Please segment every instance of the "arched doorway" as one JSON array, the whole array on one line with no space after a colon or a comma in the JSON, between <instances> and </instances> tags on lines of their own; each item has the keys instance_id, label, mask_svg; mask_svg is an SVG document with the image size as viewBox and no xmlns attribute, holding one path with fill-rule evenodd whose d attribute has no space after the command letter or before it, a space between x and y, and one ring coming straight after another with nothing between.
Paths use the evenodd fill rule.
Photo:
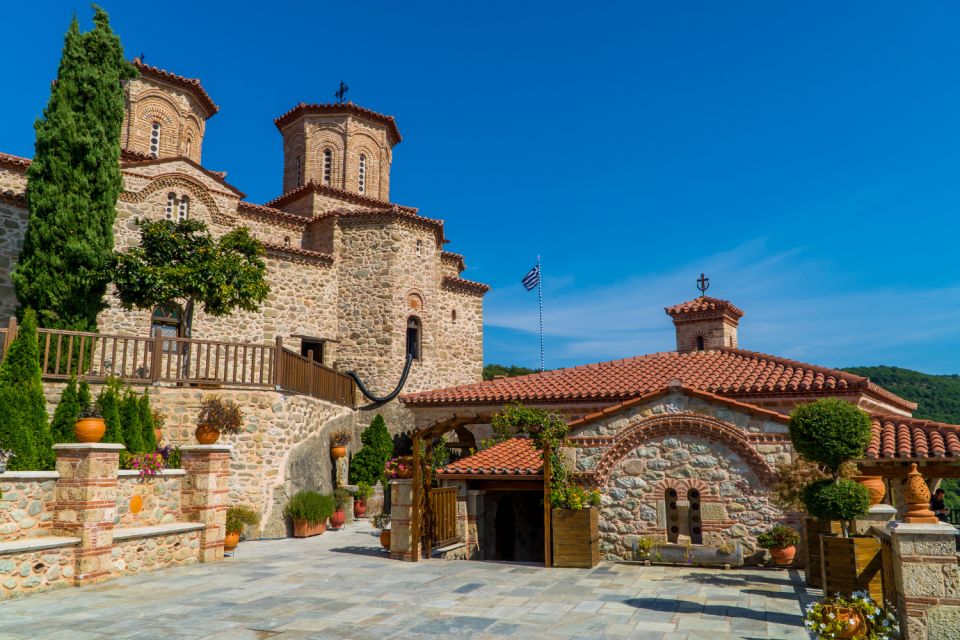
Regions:
<instances>
[{"instance_id":1,"label":"arched doorway","mask_svg":"<svg viewBox=\"0 0 960 640\"><path fill-rule=\"evenodd\" d=\"M516 522L512 497L508 495L502 495L498 501L495 522L496 551L495 556L496 560L511 561L515 560L516 532Z\"/></svg>"}]
</instances>

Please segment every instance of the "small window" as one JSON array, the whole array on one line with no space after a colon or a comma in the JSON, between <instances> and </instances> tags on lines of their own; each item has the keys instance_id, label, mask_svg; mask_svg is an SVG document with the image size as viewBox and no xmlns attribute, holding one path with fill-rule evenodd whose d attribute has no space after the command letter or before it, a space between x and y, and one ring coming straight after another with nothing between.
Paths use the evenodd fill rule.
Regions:
<instances>
[{"instance_id":1,"label":"small window","mask_svg":"<svg viewBox=\"0 0 960 640\"><path fill-rule=\"evenodd\" d=\"M168 197L165 212L165 216L167 220L174 220L174 209L176 202L176 194L171 192L172 193L168 193Z\"/></svg>"},{"instance_id":2,"label":"small window","mask_svg":"<svg viewBox=\"0 0 960 640\"><path fill-rule=\"evenodd\" d=\"M416 255L420 256L422 253L422 241L418 239L416 242Z\"/></svg>"},{"instance_id":3,"label":"small window","mask_svg":"<svg viewBox=\"0 0 960 640\"><path fill-rule=\"evenodd\" d=\"M299 154L296 158L296 187L302 186L302 160Z\"/></svg>"},{"instance_id":4,"label":"small window","mask_svg":"<svg viewBox=\"0 0 960 640\"><path fill-rule=\"evenodd\" d=\"M361 154L359 160L358 188L361 194L365 193L366 167L366 156L363 154Z\"/></svg>"},{"instance_id":5,"label":"small window","mask_svg":"<svg viewBox=\"0 0 960 640\"><path fill-rule=\"evenodd\" d=\"M329 186L332 180L332 150L328 148L323 151L323 184Z\"/></svg>"},{"instance_id":6,"label":"small window","mask_svg":"<svg viewBox=\"0 0 960 640\"><path fill-rule=\"evenodd\" d=\"M324 342L316 340L301 339L301 355L310 360L323 364L324 360Z\"/></svg>"},{"instance_id":7,"label":"small window","mask_svg":"<svg viewBox=\"0 0 960 640\"><path fill-rule=\"evenodd\" d=\"M698 335L696 338L697 351L701 351L705 350L705 344L704 337Z\"/></svg>"},{"instance_id":8,"label":"small window","mask_svg":"<svg viewBox=\"0 0 960 640\"><path fill-rule=\"evenodd\" d=\"M150 143L150 154L153 158L157 158L159 154L161 125L159 122L155 121L152 123Z\"/></svg>"},{"instance_id":9,"label":"small window","mask_svg":"<svg viewBox=\"0 0 960 640\"><path fill-rule=\"evenodd\" d=\"M408 356L412 356L414 360L421 360L421 322L419 318L412 316L408 320L407 331L406 352Z\"/></svg>"},{"instance_id":10,"label":"small window","mask_svg":"<svg viewBox=\"0 0 960 640\"><path fill-rule=\"evenodd\" d=\"M177 222L181 222L186 220L189 215L189 199L187 196L183 196L179 201L177 217Z\"/></svg>"}]
</instances>

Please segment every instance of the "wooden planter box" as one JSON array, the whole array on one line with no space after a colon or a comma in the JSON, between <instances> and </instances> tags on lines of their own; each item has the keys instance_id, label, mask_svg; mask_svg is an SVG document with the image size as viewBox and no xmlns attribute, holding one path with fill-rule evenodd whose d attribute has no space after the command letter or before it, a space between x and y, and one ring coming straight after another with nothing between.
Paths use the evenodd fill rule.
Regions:
<instances>
[{"instance_id":1,"label":"wooden planter box","mask_svg":"<svg viewBox=\"0 0 960 640\"><path fill-rule=\"evenodd\" d=\"M806 583L809 588L822 588L822 569L820 539L822 534L839 534L841 531L840 522L822 521L818 519L809 517L804 520L803 545Z\"/></svg>"},{"instance_id":2,"label":"wooden planter box","mask_svg":"<svg viewBox=\"0 0 960 640\"><path fill-rule=\"evenodd\" d=\"M838 593L848 595L855 591L867 591L875 602L883 602L882 567L881 541L877 537L863 536L845 538L829 535L820 536L823 585L824 594Z\"/></svg>"},{"instance_id":3,"label":"wooden planter box","mask_svg":"<svg viewBox=\"0 0 960 640\"><path fill-rule=\"evenodd\" d=\"M591 568L598 564L600 559L598 525L598 510L593 508L578 510L555 509L551 511L553 567L564 567Z\"/></svg>"},{"instance_id":4,"label":"wooden planter box","mask_svg":"<svg viewBox=\"0 0 960 640\"><path fill-rule=\"evenodd\" d=\"M293 537L298 538L304 538L322 534L326 531L326 523L324 522L311 523L305 520L293 520Z\"/></svg>"}]
</instances>

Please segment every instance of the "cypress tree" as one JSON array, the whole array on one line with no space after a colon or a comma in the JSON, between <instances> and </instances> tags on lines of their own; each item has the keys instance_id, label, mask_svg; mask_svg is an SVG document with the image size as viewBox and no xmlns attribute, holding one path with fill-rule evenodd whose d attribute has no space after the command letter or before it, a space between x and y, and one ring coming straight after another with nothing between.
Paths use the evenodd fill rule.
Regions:
<instances>
[{"instance_id":1,"label":"cypress tree","mask_svg":"<svg viewBox=\"0 0 960 640\"><path fill-rule=\"evenodd\" d=\"M16 438L28 449L16 455L23 456L17 464L19 469L52 469L55 461L41 377L39 346L37 334L36 314L29 308L24 314L23 322L0 368L0 387L9 392L8 400L14 403L15 412L20 417L11 417L10 421L20 421L21 427L10 426L5 429L15 433L20 427L29 432L32 446L26 444L22 437ZM28 460L33 467L24 467Z\"/></svg>"},{"instance_id":2,"label":"cypress tree","mask_svg":"<svg viewBox=\"0 0 960 640\"><path fill-rule=\"evenodd\" d=\"M78 398L78 406L80 411L82 411L91 405L92 399L89 385L86 380L81 380L78 386L77 394Z\"/></svg>"},{"instance_id":3,"label":"cypress tree","mask_svg":"<svg viewBox=\"0 0 960 640\"><path fill-rule=\"evenodd\" d=\"M104 386L97 398L97 402L105 422L106 430L101 442L124 444L120 410L120 381L115 378L109 380Z\"/></svg>"},{"instance_id":4,"label":"cypress tree","mask_svg":"<svg viewBox=\"0 0 960 640\"><path fill-rule=\"evenodd\" d=\"M144 447L140 417L140 412L139 399L131 389L127 389L124 394L120 402L120 419L122 427L123 439L129 453L144 453Z\"/></svg>"},{"instance_id":5,"label":"cypress tree","mask_svg":"<svg viewBox=\"0 0 960 640\"><path fill-rule=\"evenodd\" d=\"M123 186L119 164L121 127L126 104L122 82L137 75L136 69L125 60L120 40L111 30L106 12L95 6L94 29L82 35L75 17L67 32L56 82L45 110L35 124L36 138L34 158L27 172L28 227L17 266L12 275L22 313L28 307L36 310L42 327L96 331L96 316L102 308L107 283L103 274L112 257L117 199Z\"/></svg>"},{"instance_id":6,"label":"cypress tree","mask_svg":"<svg viewBox=\"0 0 960 640\"><path fill-rule=\"evenodd\" d=\"M52 440L56 443L75 442L75 424L79 416L81 408L77 388L76 378L71 377L61 396L60 401L57 405L51 425Z\"/></svg>"},{"instance_id":7,"label":"cypress tree","mask_svg":"<svg viewBox=\"0 0 960 640\"><path fill-rule=\"evenodd\" d=\"M144 394L139 398L139 416L142 432L142 438L144 451L149 453L156 451L158 445L154 431L154 423L152 409L148 392L144 390Z\"/></svg>"},{"instance_id":8,"label":"cypress tree","mask_svg":"<svg viewBox=\"0 0 960 640\"><path fill-rule=\"evenodd\" d=\"M349 472L349 481L352 485L363 481L372 486L385 478L385 465L393 453L393 441L382 416L378 413L370 424L361 434L361 441L364 445L351 460Z\"/></svg>"},{"instance_id":9,"label":"cypress tree","mask_svg":"<svg viewBox=\"0 0 960 640\"><path fill-rule=\"evenodd\" d=\"M36 449L31 431L27 428L24 420L26 412L21 404L19 395L10 389L0 387L0 449L14 451L14 456L8 461L7 468L12 471L31 470L37 469L36 454Z\"/></svg>"}]
</instances>

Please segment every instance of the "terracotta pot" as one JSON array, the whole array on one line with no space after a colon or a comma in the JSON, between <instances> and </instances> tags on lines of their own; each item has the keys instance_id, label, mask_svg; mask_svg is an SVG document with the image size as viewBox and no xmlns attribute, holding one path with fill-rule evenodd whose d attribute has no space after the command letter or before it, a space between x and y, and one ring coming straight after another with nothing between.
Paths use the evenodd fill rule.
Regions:
<instances>
[{"instance_id":1,"label":"terracotta pot","mask_svg":"<svg viewBox=\"0 0 960 640\"><path fill-rule=\"evenodd\" d=\"M881 503L886 493L886 487L883 478L879 476L853 476L853 480L864 486L869 491L869 505L873 506Z\"/></svg>"},{"instance_id":2,"label":"terracotta pot","mask_svg":"<svg viewBox=\"0 0 960 640\"><path fill-rule=\"evenodd\" d=\"M293 536L297 538L304 538L322 534L326 531L326 524L322 522L311 523L306 520L293 520Z\"/></svg>"},{"instance_id":3,"label":"terracotta pot","mask_svg":"<svg viewBox=\"0 0 960 640\"><path fill-rule=\"evenodd\" d=\"M80 418L75 424L75 434L78 442L83 443L95 443L100 441L105 433L106 426L103 418Z\"/></svg>"},{"instance_id":4,"label":"terracotta pot","mask_svg":"<svg viewBox=\"0 0 960 640\"><path fill-rule=\"evenodd\" d=\"M793 545L785 547L776 547L768 549L775 564L779 566L789 566L793 563L796 553L796 547Z\"/></svg>"},{"instance_id":5,"label":"terracotta pot","mask_svg":"<svg viewBox=\"0 0 960 640\"><path fill-rule=\"evenodd\" d=\"M347 453L347 446L332 446L331 449L331 456L335 459L339 459L345 457Z\"/></svg>"},{"instance_id":6,"label":"terracotta pot","mask_svg":"<svg viewBox=\"0 0 960 640\"><path fill-rule=\"evenodd\" d=\"M341 509L337 509L330 518L330 522L331 528L336 529L342 528L345 522L345 514Z\"/></svg>"},{"instance_id":7,"label":"terracotta pot","mask_svg":"<svg viewBox=\"0 0 960 640\"><path fill-rule=\"evenodd\" d=\"M354 516L357 518L361 518L365 516L366 512L366 505L364 501L354 501Z\"/></svg>"},{"instance_id":8,"label":"terracotta pot","mask_svg":"<svg viewBox=\"0 0 960 640\"><path fill-rule=\"evenodd\" d=\"M163 436L162 429L158 428L154 429L155 440L158 444L163 440Z\"/></svg>"},{"instance_id":9,"label":"terracotta pot","mask_svg":"<svg viewBox=\"0 0 960 640\"><path fill-rule=\"evenodd\" d=\"M217 442L220 436L219 430L210 425L198 425L195 432L195 436L199 444L204 445L211 445Z\"/></svg>"},{"instance_id":10,"label":"terracotta pot","mask_svg":"<svg viewBox=\"0 0 960 640\"><path fill-rule=\"evenodd\" d=\"M843 626L843 631L839 632L836 637L846 639L859 638L863 633L865 629L865 622L860 613L852 609L844 607L833 606L833 607L823 607L824 612L828 614L832 612ZM853 624L849 623L853 620Z\"/></svg>"},{"instance_id":11,"label":"terracotta pot","mask_svg":"<svg viewBox=\"0 0 960 640\"><path fill-rule=\"evenodd\" d=\"M224 543L224 551L229 552L233 551L238 545L240 541L240 532L227 532L225 536Z\"/></svg>"},{"instance_id":12,"label":"terracotta pot","mask_svg":"<svg viewBox=\"0 0 960 640\"><path fill-rule=\"evenodd\" d=\"M391 538L391 529L385 529L381 531L379 536L380 542L384 549L388 551L390 550Z\"/></svg>"}]
</instances>

